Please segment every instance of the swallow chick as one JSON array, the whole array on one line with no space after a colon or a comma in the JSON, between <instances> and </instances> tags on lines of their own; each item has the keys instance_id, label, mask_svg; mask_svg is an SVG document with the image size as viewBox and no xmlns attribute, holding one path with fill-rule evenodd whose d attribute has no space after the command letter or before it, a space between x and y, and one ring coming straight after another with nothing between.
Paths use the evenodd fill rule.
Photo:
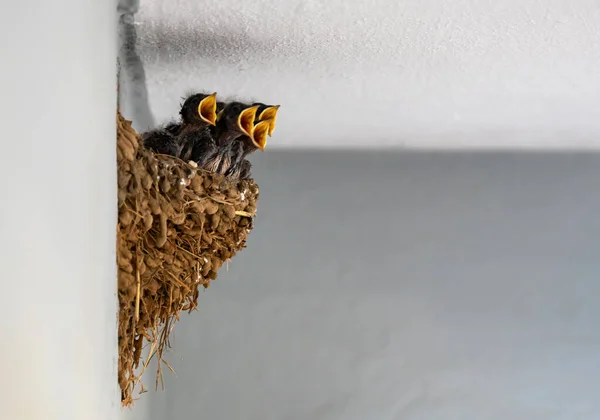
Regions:
<instances>
[{"instance_id":1,"label":"swallow chick","mask_svg":"<svg viewBox=\"0 0 600 420\"><path fill-rule=\"evenodd\" d=\"M251 136L258 107L259 106L252 106L239 102L232 102L227 104L223 105L223 109L220 111L218 119L213 130L215 139L218 145L223 145L241 136Z\"/></svg>"},{"instance_id":2,"label":"swallow chick","mask_svg":"<svg viewBox=\"0 0 600 420\"><path fill-rule=\"evenodd\" d=\"M257 111L257 117L255 123L266 120L270 120L271 122L268 133L269 137L273 134L275 127L277 113L281 105L268 105L261 103L254 103L254 105L259 107Z\"/></svg>"},{"instance_id":3,"label":"swallow chick","mask_svg":"<svg viewBox=\"0 0 600 420\"><path fill-rule=\"evenodd\" d=\"M211 94L195 93L186 98L180 110L181 123L178 127L173 129L178 139L181 149L179 157L185 161L194 160L198 165L202 165L211 155L214 151L216 147L214 140L208 127L216 125L217 111L217 106L216 93Z\"/></svg>"},{"instance_id":4,"label":"swallow chick","mask_svg":"<svg viewBox=\"0 0 600 420\"><path fill-rule=\"evenodd\" d=\"M167 154L189 161L192 155L199 155L203 149L211 149L210 144L202 146L195 143L207 141L211 144L210 132L205 128L216 123L216 93L211 94L195 93L187 97L181 107L180 114L181 122L172 122L156 130L146 133L142 136L145 146L156 153Z\"/></svg>"},{"instance_id":5,"label":"swallow chick","mask_svg":"<svg viewBox=\"0 0 600 420\"><path fill-rule=\"evenodd\" d=\"M211 128L218 150L212 157L205 162L204 169L221 174L225 174L230 168L239 152L240 147L239 138L251 138L254 128L254 121L256 117L257 106L251 106L238 102L233 102L224 105L218 117L216 126Z\"/></svg>"}]
</instances>

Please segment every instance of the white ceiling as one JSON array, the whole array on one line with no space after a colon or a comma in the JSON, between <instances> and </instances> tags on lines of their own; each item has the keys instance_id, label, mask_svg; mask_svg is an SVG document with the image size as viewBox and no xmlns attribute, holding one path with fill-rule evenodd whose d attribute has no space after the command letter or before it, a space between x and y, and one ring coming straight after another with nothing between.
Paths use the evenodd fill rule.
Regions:
<instances>
[{"instance_id":1,"label":"white ceiling","mask_svg":"<svg viewBox=\"0 0 600 420\"><path fill-rule=\"evenodd\" d=\"M216 91L222 96L258 100L281 105L277 129L269 146L369 147L373 145L419 147L600 147L600 2L594 0L256 0L248 2L237 0L202 1L192 0L143 0L137 17L138 51L145 66L150 106L157 123L176 115L181 96L189 89Z\"/></svg>"}]
</instances>

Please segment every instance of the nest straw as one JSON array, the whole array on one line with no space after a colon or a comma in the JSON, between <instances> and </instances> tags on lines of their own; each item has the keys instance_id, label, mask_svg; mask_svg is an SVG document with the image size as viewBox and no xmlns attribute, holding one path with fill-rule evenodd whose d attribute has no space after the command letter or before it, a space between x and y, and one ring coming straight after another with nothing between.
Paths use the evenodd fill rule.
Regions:
<instances>
[{"instance_id":1,"label":"nest straw","mask_svg":"<svg viewBox=\"0 0 600 420\"><path fill-rule=\"evenodd\" d=\"M219 268L245 246L247 235L252 228L259 192L258 186L251 180L233 182L220 175L200 170L193 165L170 156L155 154L141 146L139 137L129 122L117 112L118 211L117 246L119 312L118 335L119 354L118 375L122 404L129 407L134 401L133 392L139 384L140 392L146 391L140 380L152 358L157 358L156 387L162 382L162 366L174 371L163 357L173 326L181 311L191 311L197 308L200 287L208 288L212 280L216 279ZM142 349L148 347L147 357L142 362Z\"/></svg>"}]
</instances>

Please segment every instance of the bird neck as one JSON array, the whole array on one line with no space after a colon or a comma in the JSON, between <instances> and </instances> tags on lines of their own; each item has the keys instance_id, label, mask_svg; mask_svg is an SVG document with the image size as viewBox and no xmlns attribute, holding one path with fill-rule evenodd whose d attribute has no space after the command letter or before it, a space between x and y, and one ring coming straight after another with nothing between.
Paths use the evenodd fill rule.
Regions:
<instances>
[{"instance_id":1,"label":"bird neck","mask_svg":"<svg viewBox=\"0 0 600 420\"><path fill-rule=\"evenodd\" d=\"M243 146L242 145L242 150L243 158L244 158L251 153L252 153L258 149L253 143L251 139L247 136L246 135L242 135L237 138L236 141L241 141Z\"/></svg>"},{"instance_id":2,"label":"bird neck","mask_svg":"<svg viewBox=\"0 0 600 420\"><path fill-rule=\"evenodd\" d=\"M217 139L217 144L220 145L226 145L231 143L236 140L236 135L235 133L223 132Z\"/></svg>"}]
</instances>

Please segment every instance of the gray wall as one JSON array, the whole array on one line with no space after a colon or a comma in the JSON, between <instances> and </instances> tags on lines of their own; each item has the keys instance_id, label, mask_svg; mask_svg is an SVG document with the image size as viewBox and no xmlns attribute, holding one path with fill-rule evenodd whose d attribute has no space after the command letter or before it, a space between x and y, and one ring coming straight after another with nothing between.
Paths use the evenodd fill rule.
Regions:
<instances>
[{"instance_id":1,"label":"gray wall","mask_svg":"<svg viewBox=\"0 0 600 420\"><path fill-rule=\"evenodd\" d=\"M166 392L148 392L125 417L151 420L200 418L214 420L281 420L490 419L507 420L600 419L599 253L600 249L600 155L562 154L424 154L383 152L372 153L332 152L268 152L254 158L261 194L258 218L247 247L200 298L199 314L185 315L175 328L169 360L179 377L166 373ZM148 375L145 382L153 388L153 378Z\"/></svg>"}]
</instances>

